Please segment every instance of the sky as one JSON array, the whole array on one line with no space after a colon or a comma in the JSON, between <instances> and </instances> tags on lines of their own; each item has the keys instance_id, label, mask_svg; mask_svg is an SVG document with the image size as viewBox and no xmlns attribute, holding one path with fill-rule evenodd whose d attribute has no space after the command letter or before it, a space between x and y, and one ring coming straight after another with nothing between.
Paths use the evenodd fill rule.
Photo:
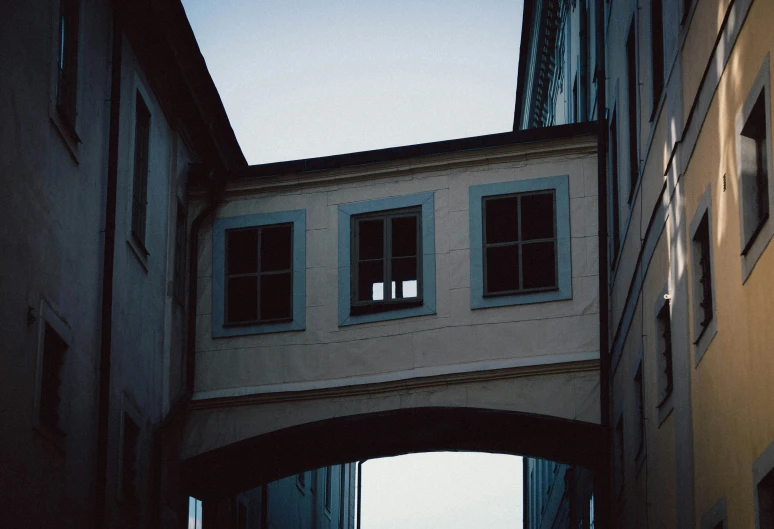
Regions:
<instances>
[{"instance_id":1,"label":"sky","mask_svg":"<svg viewBox=\"0 0 774 529\"><path fill-rule=\"evenodd\" d=\"M512 130L523 0L182 0L185 10L248 163L255 164L322 156L495 133Z\"/></svg>"},{"instance_id":2,"label":"sky","mask_svg":"<svg viewBox=\"0 0 774 529\"><path fill-rule=\"evenodd\" d=\"M474 527L493 529L512 529L521 527L523 514L522 509L522 457L506 455L462 452L431 452L365 461L362 468L362 506L361 517L362 529L467 529Z\"/></svg>"}]
</instances>

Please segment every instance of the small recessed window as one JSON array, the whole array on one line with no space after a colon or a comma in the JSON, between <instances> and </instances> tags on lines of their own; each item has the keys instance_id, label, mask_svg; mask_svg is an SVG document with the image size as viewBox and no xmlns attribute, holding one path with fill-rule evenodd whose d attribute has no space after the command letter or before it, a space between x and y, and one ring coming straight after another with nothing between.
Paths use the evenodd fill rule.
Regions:
<instances>
[{"instance_id":1,"label":"small recessed window","mask_svg":"<svg viewBox=\"0 0 774 529\"><path fill-rule=\"evenodd\" d=\"M324 477L324 489L323 493L324 497L324 505L326 510L330 513L332 501L331 494L332 496L332 469L330 466L323 469Z\"/></svg>"},{"instance_id":2,"label":"small recessed window","mask_svg":"<svg viewBox=\"0 0 774 529\"><path fill-rule=\"evenodd\" d=\"M658 384L659 406L671 395L673 387L673 364L672 341L671 319L670 312L670 304L667 299L657 314L656 323L656 330L657 334L656 338L658 370Z\"/></svg>"},{"instance_id":3,"label":"small recessed window","mask_svg":"<svg viewBox=\"0 0 774 529\"><path fill-rule=\"evenodd\" d=\"M145 244L147 205L147 191L149 167L150 132L150 112L144 100L138 91L135 100L135 121L134 154L133 183L131 229L134 240L144 246Z\"/></svg>"},{"instance_id":4,"label":"small recessed window","mask_svg":"<svg viewBox=\"0 0 774 529\"><path fill-rule=\"evenodd\" d=\"M346 475L347 465L343 464L340 465L339 488L339 528L343 529L346 525L345 517L346 513L345 511L346 501L345 503L346 495Z\"/></svg>"},{"instance_id":5,"label":"small recessed window","mask_svg":"<svg viewBox=\"0 0 774 529\"><path fill-rule=\"evenodd\" d=\"M138 470L137 466L138 454L138 446L140 429L139 426L128 413L124 412L123 419L122 460L121 458L121 487L123 499L130 503L134 503L138 500L137 481Z\"/></svg>"},{"instance_id":6,"label":"small recessed window","mask_svg":"<svg viewBox=\"0 0 774 529\"><path fill-rule=\"evenodd\" d=\"M614 471L613 480L614 492L617 497L622 492L624 480L624 465L625 461L624 454L624 439L623 418L621 415L616 422L613 441Z\"/></svg>"},{"instance_id":7,"label":"small recessed window","mask_svg":"<svg viewBox=\"0 0 774 529\"><path fill-rule=\"evenodd\" d=\"M174 298L178 303L182 305L185 299L185 287L184 283L186 274L185 274L186 232L186 221L185 208L182 202L178 200L175 230L174 278L173 281L173 292Z\"/></svg>"},{"instance_id":8,"label":"small recessed window","mask_svg":"<svg viewBox=\"0 0 774 529\"><path fill-rule=\"evenodd\" d=\"M556 289L558 285L557 272L557 256L555 192L551 190L545 192L484 197L482 205L484 221L483 228L484 296L515 294Z\"/></svg>"},{"instance_id":9,"label":"small recessed window","mask_svg":"<svg viewBox=\"0 0 774 529\"><path fill-rule=\"evenodd\" d=\"M742 252L743 256L747 253L769 215L768 162L767 155L769 138L767 137L765 91L762 89L741 131L740 145L742 198L743 202L743 224L744 246Z\"/></svg>"},{"instance_id":10,"label":"small recessed window","mask_svg":"<svg viewBox=\"0 0 774 529\"><path fill-rule=\"evenodd\" d=\"M694 299L698 302L694 309L699 316L695 342L699 340L702 334L712 321L714 316L713 294L712 285L711 242L709 227L709 217L705 212L693 236L694 259L697 259L695 269L694 286L695 292Z\"/></svg>"},{"instance_id":11,"label":"small recessed window","mask_svg":"<svg viewBox=\"0 0 774 529\"><path fill-rule=\"evenodd\" d=\"M44 337L39 404L38 411L40 423L50 432L62 435L63 431L61 423L61 395L63 367L68 346L52 326L46 322L44 332Z\"/></svg>"},{"instance_id":12,"label":"small recessed window","mask_svg":"<svg viewBox=\"0 0 774 529\"><path fill-rule=\"evenodd\" d=\"M231 325L238 325L287 321L292 319L292 285L293 281L292 254L293 225L289 223L240 229L226 230L226 294L225 323Z\"/></svg>"},{"instance_id":13,"label":"small recessed window","mask_svg":"<svg viewBox=\"0 0 774 529\"><path fill-rule=\"evenodd\" d=\"M371 213L352 217L352 259L351 314L355 315L386 311L408 307L418 306L422 304L422 254L421 207Z\"/></svg>"}]
</instances>

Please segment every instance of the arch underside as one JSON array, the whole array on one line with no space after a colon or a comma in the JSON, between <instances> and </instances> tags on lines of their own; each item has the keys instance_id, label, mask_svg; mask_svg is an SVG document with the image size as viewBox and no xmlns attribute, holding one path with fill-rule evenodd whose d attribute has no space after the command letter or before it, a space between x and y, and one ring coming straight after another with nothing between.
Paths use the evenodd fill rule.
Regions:
<instances>
[{"instance_id":1,"label":"arch underside","mask_svg":"<svg viewBox=\"0 0 774 529\"><path fill-rule=\"evenodd\" d=\"M516 411L460 407L417 407L337 417L273 431L205 452L185 460L183 471L190 495L204 499L217 498L256 487L295 473L334 464L427 451L471 451L523 455L577 465L596 470L604 469L606 437L602 425Z\"/></svg>"}]
</instances>

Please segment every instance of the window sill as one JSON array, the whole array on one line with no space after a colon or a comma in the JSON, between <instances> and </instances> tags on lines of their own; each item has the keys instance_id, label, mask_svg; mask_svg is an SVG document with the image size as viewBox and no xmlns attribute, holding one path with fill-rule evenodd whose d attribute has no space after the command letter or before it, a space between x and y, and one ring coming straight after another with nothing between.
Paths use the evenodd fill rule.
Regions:
<instances>
[{"instance_id":1,"label":"window sill","mask_svg":"<svg viewBox=\"0 0 774 529\"><path fill-rule=\"evenodd\" d=\"M758 261L774 235L774 223L767 215L758 226L743 249L740 257L741 261L742 284L746 283Z\"/></svg>"},{"instance_id":2,"label":"window sill","mask_svg":"<svg viewBox=\"0 0 774 529\"><path fill-rule=\"evenodd\" d=\"M701 360L709 347L709 346L717 333L717 314L714 314L712 320L700 333L694 344L695 368L697 368Z\"/></svg>"},{"instance_id":3,"label":"window sill","mask_svg":"<svg viewBox=\"0 0 774 529\"><path fill-rule=\"evenodd\" d=\"M136 237L132 234L127 240L127 245L130 247L131 251L137 259L142 267L145 273L148 274L148 260L149 254L145 248L140 242L136 240Z\"/></svg>"},{"instance_id":4,"label":"window sill","mask_svg":"<svg viewBox=\"0 0 774 529\"><path fill-rule=\"evenodd\" d=\"M284 322L270 323L263 323L243 325L233 324L225 324L218 328L213 328L212 335L213 338L220 338L250 335L304 330L305 326L297 321L293 320Z\"/></svg>"},{"instance_id":5,"label":"window sill","mask_svg":"<svg viewBox=\"0 0 774 529\"><path fill-rule=\"evenodd\" d=\"M672 396L673 394L673 390L665 397L658 406L658 427L660 428L672 412L674 408L673 400Z\"/></svg>"},{"instance_id":6,"label":"window sill","mask_svg":"<svg viewBox=\"0 0 774 529\"><path fill-rule=\"evenodd\" d=\"M50 121L62 140L69 153L76 164L79 164L79 146L82 142L77 134L73 125L54 107L50 114Z\"/></svg>"}]
</instances>

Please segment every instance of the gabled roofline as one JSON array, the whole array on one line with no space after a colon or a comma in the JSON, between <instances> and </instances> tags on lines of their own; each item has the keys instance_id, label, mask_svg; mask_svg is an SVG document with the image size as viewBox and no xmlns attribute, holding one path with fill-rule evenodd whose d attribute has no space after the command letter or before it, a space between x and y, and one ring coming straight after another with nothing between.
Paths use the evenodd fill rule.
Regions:
<instances>
[{"instance_id":1,"label":"gabled roofline","mask_svg":"<svg viewBox=\"0 0 774 529\"><path fill-rule=\"evenodd\" d=\"M230 176L235 179L268 178L291 174L312 173L340 168L360 166L404 159L447 154L457 152L486 149L518 144L526 144L580 136L594 135L599 131L596 122L584 122L572 124L508 132L405 146L320 157L248 166L235 169Z\"/></svg>"}]
</instances>

